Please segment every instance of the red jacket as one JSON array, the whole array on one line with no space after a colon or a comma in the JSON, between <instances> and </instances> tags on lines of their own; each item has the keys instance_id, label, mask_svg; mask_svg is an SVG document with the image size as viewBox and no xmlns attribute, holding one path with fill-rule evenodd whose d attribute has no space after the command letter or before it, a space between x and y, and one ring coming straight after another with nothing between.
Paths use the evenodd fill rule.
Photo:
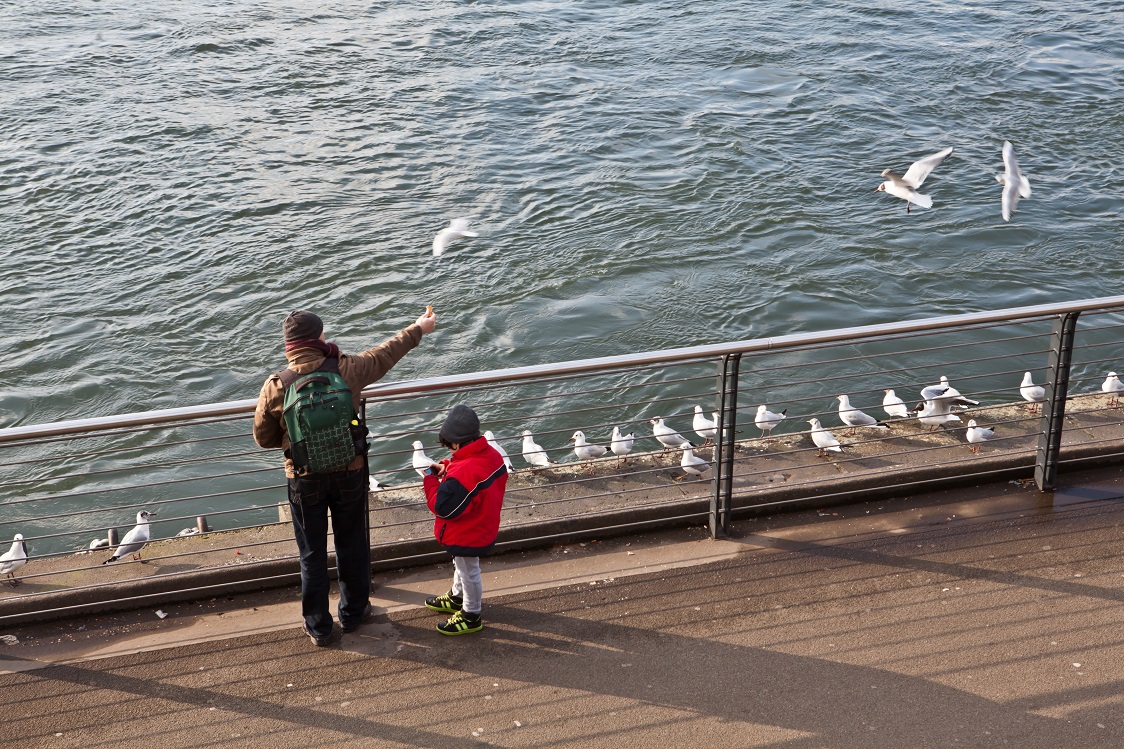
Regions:
<instances>
[{"instance_id":1,"label":"red jacket","mask_svg":"<svg viewBox=\"0 0 1124 749\"><path fill-rule=\"evenodd\" d=\"M424 476L423 485L429 509L435 516L434 535L452 556L482 556L490 552L496 540L508 474L502 456L482 437L460 447L449 461L443 461L446 467L444 475L441 479L431 475Z\"/></svg>"}]
</instances>

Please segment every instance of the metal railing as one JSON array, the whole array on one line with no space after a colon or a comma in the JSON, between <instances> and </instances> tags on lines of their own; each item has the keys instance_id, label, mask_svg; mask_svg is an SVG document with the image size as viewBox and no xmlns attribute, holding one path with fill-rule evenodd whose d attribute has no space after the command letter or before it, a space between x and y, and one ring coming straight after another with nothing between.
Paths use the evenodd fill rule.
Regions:
<instances>
[{"instance_id":1,"label":"metal railing","mask_svg":"<svg viewBox=\"0 0 1124 749\"><path fill-rule=\"evenodd\" d=\"M1124 296L423 379L376 384L363 393L368 423L375 437L370 459L372 482L371 541L378 564L437 557L429 516L411 460L415 439L435 458L435 433L445 411L457 401L472 404L514 463L502 519L501 547L680 522L706 523L713 536L726 535L736 512L846 500L882 487L923 489L949 482L1032 473L1039 489L1051 489L1061 464L1120 456L1124 431L1114 399L1100 386L1124 358L1120 341L1124 304ZM29 562L15 573L20 587L0 586L0 622L107 605L107 600L141 602L296 579L296 551L284 512L287 506L278 452L259 450L249 436L254 400L1 429L0 539L21 533L31 550ZM911 407L943 375L977 406L955 411L949 428L932 431L915 416L892 420L882 409L883 390L894 389ZM89 543L121 536L141 509L156 513L142 563L103 564L113 548L88 549ZM656 416L694 442L709 466L701 479L680 467L681 451L664 450L648 424ZM580 429L593 443L607 447L613 426L635 436L634 452L579 461L567 440ZM836 396L847 394L853 407L885 421L889 426L851 430L841 425ZM810 438L808 420L816 418L835 435L843 450L821 458ZM528 429L555 463L535 470L521 458L520 434ZM996 432L978 454L969 451L963 431L970 417ZM757 429L754 416L760 404L788 416L767 435ZM712 440L692 431L695 405L717 418ZM1046 392L1041 403L1022 399L1019 383L1028 370Z\"/></svg>"}]
</instances>

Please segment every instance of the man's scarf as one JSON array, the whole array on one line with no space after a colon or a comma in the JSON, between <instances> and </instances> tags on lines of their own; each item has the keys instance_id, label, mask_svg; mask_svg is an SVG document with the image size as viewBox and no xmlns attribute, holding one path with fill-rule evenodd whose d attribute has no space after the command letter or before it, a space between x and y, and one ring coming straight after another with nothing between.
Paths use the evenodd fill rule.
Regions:
<instances>
[{"instance_id":1,"label":"man's scarf","mask_svg":"<svg viewBox=\"0 0 1124 749\"><path fill-rule=\"evenodd\" d=\"M340 350L337 344L330 342L326 342L319 339L308 339L285 342L285 348L286 352L307 348L314 348L323 352L326 358L338 358L340 354Z\"/></svg>"}]
</instances>

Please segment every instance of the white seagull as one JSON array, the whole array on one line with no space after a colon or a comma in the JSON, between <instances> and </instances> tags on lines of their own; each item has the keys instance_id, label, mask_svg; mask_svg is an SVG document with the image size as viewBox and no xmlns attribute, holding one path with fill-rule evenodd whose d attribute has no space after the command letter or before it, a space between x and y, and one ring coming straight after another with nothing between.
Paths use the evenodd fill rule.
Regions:
<instances>
[{"instance_id":1,"label":"white seagull","mask_svg":"<svg viewBox=\"0 0 1124 749\"><path fill-rule=\"evenodd\" d=\"M574 452L577 457L583 461L590 461L603 456L609 451L606 447L599 445L588 443L584 432L578 429L569 440L575 443ZM589 474L592 475L593 471L593 465L591 461L589 468Z\"/></svg>"},{"instance_id":2,"label":"white seagull","mask_svg":"<svg viewBox=\"0 0 1124 749\"><path fill-rule=\"evenodd\" d=\"M411 462L412 466L421 477L425 477L425 472L434 462L424 452L422 441L412 441L413 452L411 458Z\"/></svg>"},{"instance_id":3,"label":"white seagull","mask_svg":"<svg viewBox=\"0 0 1124 749\"><path fill-rule=\"evenodd\" d=\"M686 446L694 447L687 439L673 429L665 425L663 417L656 417L651 420L653 434L664 447L665 449L680 448Z\"/></svg>"},{"instance_id":4,"label":"white seagull","mask_svg":"<svg viewBox=\"0 0 1124 749\"><path fill-rule=\"evenodd\" d=\"M99 538L91 541L88 547L88 550L93 550L101 548L107 547L111 544L107 538Z\"/></svg>"},{"instance_id":5,"label":"white seagull","mask_svg":"<svg viewBox=\"0 0 1124 749\"><path fill-rule=\"evenodd\" d=\"M486 440L500 455L509 471L513 470L513 465L505 449L497 441L492 431L489 430L484 432L484 436Z\"/></svg>"},{"instance_id":6,"label":"white seagull","mask_svg":"<svg viewBox=\"0 0 1124 749\"><path fill-rule=\"evenodd\" d=\"M1046 398L1044 386L1034 385L1031 372L1025 372L1020 387L1020 393L1024 399L1028 402L1028 410L1032 413L1037 412L1039 403L1044 402Z\"/></svg>"},{"instance_id":7,"label":"white seagull","mask_svg":"<svg viewBox=\"0 0 1124 749\"><path fill-rule=\"evenodd\" d=\"M700 405L695 405L692 426L695 433L704 438L703 446L707 446L717 433L718 414L715 412L712 419L708 419Z\"/></svg>"},{"instance_id":8,"label":"white seagull","mask_svg":"<svg viewBox=\"0 0 1124 749\"><path fill-rule=\"evenodd\" d=\"M158 513L143 510L137 513L136 520L137 524L125 535L111 557L101 564L107 564L117 561L130 553L134 561L140 561L140 551L150 540L149 518L154 516Z\"/></svg>"},{"instance_id":9,"label":"white seagull","mask_svg":"<svg viewBox=\"0 0 1124 749\"><path fill-rule=\"evenodd\" d=\"M627 462L627 455L633 450L635 438L634 434L630 433L626 435L622 435L619 427L614 426L612 436L611 447L612 452L620 458L622 463Z\"/></svg>"},{"instance_id":10,"label":"white seagull","mask_svg":"<svg viewBox=\"0 0 1124 749\"><path fill-rule=\"evenodd\" d=\"M946 424L954 422L961 422L960 417L950 412L951 405L947 399L936 397L937 398L926 399L917 412L919 422L930 427L929 432L939 427L943 428ZM927 388L922 391L923 396L934 388ZM939 391L943 393L943 389L935 388Z\"/></svg>"},{"instance_id":11,"label":"white seagull","mask_svg":"<svg viewBox=\"0 0 1124 749\"><path fill-rule=\"evenodd\" d=\"M476 232L468 231L469 217L456 218L451 220L450 225L438 233L433 240L433 256L440 256L444 253L450 243L456 239L465 238L472 238L480 236Z\"/></svg>"},{"instance_id":12,"label":"white seagull","mask_svg":"<svg viewBox=\"0 0 1124 749\"><path fill-rule=\"evenodd\" d=\"M814 443L818 447L817 456L826 456L828 451L841 453L843 451L839 442L833 434L823 428L818 418L812 418L808 422L811 426L811 437Z\"/></svg>"},{"instance_id":13,"label":"white seagull","mask_svg":"<svg viewBox=\"0 0 1124 749\"><path fill-rule=\"evenodd\" d=\"M779 413L769 412L765 403L758 407L755 419L755 425L761 430L763 439L774 428L783 421L787 413L787 409L783 410Z\"/></svg>"},{"instance_id":14,"label":"white seagull","mask_svg":"<svg viewBox=\"0 0 1124 749\"><path fill-rule=\"evenodd\" d=\"M846 394L836 396L839 402L838 414L842 422L851 428L851 433L854 434L856 429L862 427L876 428L885 430L889 429L888 425L861 411L852 406Z\"/></svg>"},{"instance_id":15,"label":"white seagull","mask_svg":"<svg viewBox=\"0 0 1124 749\"><path fill-rule=\"evenodd\" d=\"M709 462L694 455L692 448L689 444L682 447L683 453L680 465L686 473L682 476L676 477L676 481L685 479L692 475L701 477L710 467Z\"/></svg>"},{"instance_id":16,"label":"white seagull","mask_svg":"<svg viewBox=\"0 0 1124 749\"><path fill-rule=\"evenodd\" d=\"M965 397L955 388L951 386L950 382L947 376L940 376L940 385L935 387L940 387L945 389L944 393L941 397L948 399L951 406L960 406L965 408L980 405L979 401L973 400Z\"/></svg>"},{"instance_id":17,"label":"white seagull","mask_svg":"<svg viewBox=\"0 0 1124 749\"><path fill-rule=\"evenodd\" d=\"M369 492L383 491L385 488L378 480L374 475L369 476Z\"/></svg>"},{"instance_id":18,"label":"white seagull","mask_svg":"<svg viewBox=\"0 0 1124 749\"><path fill-rule=\"evenodd\" d=\"M978 453L982 444L995 436L995 431L990 428L979 427L974 419L968 421L968 427L966 431L966 435L968 442L974 446L969 448L973 453Z\"/></svg>"},{"instance_id":19,"label":"white seagull","mask_svg":"<svg viewBox=\"0 0 1124 749\"><path fill-rule=\"evenodd\" d=\"M1124 385L1115 372L1109 372L1101 386L1101 391L1110 394L1109 408L1115 408L1119 406L1119 395L1124 392Z\"/></svg>"},{"instance_id":20,"label":"white seagull","mask_svg":"<svg viewBox=\"0 0 1124 749\"><path fill-rule=\"evenodd\" d=\"M27 564L28 556L23 534L16 533L13 538L13 544L9 550L0 556L0 573L8 578L7 582L14 587L18 586L20 582L15 576L15 572Z\"/></svg>"},{"instance_id":21,"label":"white seagull","mask_svg":"<svg viewBox=\"0 0 1124 749\"><path fill-rule=\"evenodd\" d=\"M886 168L880 175L888 178L875 189L879 192L886 192L907 201L907 213L910 213L910 205L914 204L929 209L932 205L932 197L917 192L933 169L944 161L954 151L952 146L915 162L908 169L904 175L899 175Z\"/></svg>"},{"instance_id":22,"label":"white seagull","mask_svg":"<svg viewBox=\"0 0 1124 749\"><path fill-rule=\"evenodd\" d=\"M886 389L883 401L883 408L887 415L897 418L907 418L914 415L907 407L902 399L896 395L894 389Z\"/></svg>"},{"instance_id":23,"label":"white seagull","mask_svg":"<svg viewBox=\"0 0 1124 749\"><path fill-rule=\"evenodd\" d=\"M996 179L1003 187L1001 202L1002 217L1005 221L1009 222L1020 198L1028 198L1032 195L1028 179L1020 172L1012 145L1009 141L1003 141L1002 154L1005 173L996 175Z\"/></svg>"},{"instance_id":24,"label":"white seagull","mask_svg":"<svg viewBox=\"0 0 1124 749\"><path fill-rule=\"evenodd\" d=\"M542 447L535 442L531 430L524 430L522 433L522 454L527 463L534 467L547 467L553 464Z\"/></svg>"}]
</instances>

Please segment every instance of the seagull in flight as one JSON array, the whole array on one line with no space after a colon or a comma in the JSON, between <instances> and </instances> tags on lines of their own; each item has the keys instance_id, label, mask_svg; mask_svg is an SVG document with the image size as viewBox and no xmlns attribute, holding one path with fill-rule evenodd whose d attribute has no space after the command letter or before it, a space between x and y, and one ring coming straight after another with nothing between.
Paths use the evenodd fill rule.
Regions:
<instances>
[{"instance_id":1,"label":"seagull in flight","mask_svg":"<svg viewBox=\"0 0 1124 749\"><path fill-rule=\"evenodd\" d=\"M951 406L958 406L966 408L980 405L979 401L974 400L964 397L958 390L951 386L950 382L947 376L940 376L940 384L932 387L944 388L945 392L941 397L949 400Z\"/></svg>"},{"instance_id":2,"label":"seagull in flight","mask_svg":"<svg viewBox=\"0 0 1124 749\"><path fill-rule=\"evenodd\" d=\"M435 237L433 241L433 256L440 256L445 252L451 242L457 239L478 237L480 234L468 230L469 220L468 216L452 219L449 226L440 231Z\"/></svg>"},{"instance_id":3,"label":"seagull in flight","mask_svg":"<svg viewBox=\"0 0 1124 749\"><path fill-rule=\"evenodd\" d=\"M888 178L876 188L876 192L886 192L907 201L907 214L912 204L925 208L929 208L933 205L931 197L917 191L934 168L943 162L953 151L953 146L914 162L903 175L899 175L886 168L880 175Z\"/></svg>"},{"instance_id":4,"label":"seagull in flight","mask_svg":"<svg viewBox=\"0 0 1124 749\"><path fill-rule=\"evenodd\" d=\"M918 421L930 427L929 432L939 427L943 428L948 423L961 421L958 415L951 413L951 403L947 398L941 397L947 389L940 386L930 386L920 391L925 401L916 408Z\"/></svg>"},{"instance_id":5,"label":"seagull in flight","mask_svg":"<svg viewBox=\"0 0 1124 749\"><path fill-rule=\"evenodd\" d=\"M1003 174L996 174L996 179L1003 187L1001 203L1002 214L1003 220L1009 222L1020 198L1029 198L1031 194L1031 188L1028 180L1019 169L1012 144L1008 141L1004 141L1002 153L1005 170Z\"/></svg>"}]
</instances>

